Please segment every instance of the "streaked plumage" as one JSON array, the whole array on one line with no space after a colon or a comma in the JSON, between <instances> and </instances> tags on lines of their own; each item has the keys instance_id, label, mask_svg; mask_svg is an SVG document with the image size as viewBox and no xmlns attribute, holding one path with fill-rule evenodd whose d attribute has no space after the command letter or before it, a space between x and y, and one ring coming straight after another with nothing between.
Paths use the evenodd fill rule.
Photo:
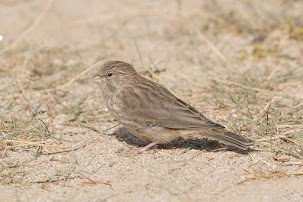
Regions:
<instances>
[{"instance_id":1,"label":"streaked plumage","mask_svg":"<svg viewBox=\"0 0 303 202\"><path fill-rule=\"evenodd\" d=\"M132 66L124 62L118 61L111 61L104 64L94 78L100 85L103 98L110 112L127 130L140 139L147 142L158 143L166 143L179 138L188 139L193 139L208 138L217 140L234 146L244 150L247 150L252 141L246 138L228 131L222 126L209 120L202 114L194 108L172 94L162 86L139 75Z\"/></svg>"}]
</instances>

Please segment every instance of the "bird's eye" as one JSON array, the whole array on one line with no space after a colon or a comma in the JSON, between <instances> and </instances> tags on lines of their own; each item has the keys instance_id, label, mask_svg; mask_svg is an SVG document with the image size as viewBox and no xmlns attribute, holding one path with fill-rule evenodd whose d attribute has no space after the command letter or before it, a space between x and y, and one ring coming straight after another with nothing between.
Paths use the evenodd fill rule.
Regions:
<instances>
[{"instance_id":1,"label":"bird's eye","mask_svg":"<svg viewBox=\"0 0 303 202\"><path fill-rule=\"evenodd\" d=\"M106 74L110 77L111 75L112 77L112 73L111 73Z\"/></svg>"}]
</instances>

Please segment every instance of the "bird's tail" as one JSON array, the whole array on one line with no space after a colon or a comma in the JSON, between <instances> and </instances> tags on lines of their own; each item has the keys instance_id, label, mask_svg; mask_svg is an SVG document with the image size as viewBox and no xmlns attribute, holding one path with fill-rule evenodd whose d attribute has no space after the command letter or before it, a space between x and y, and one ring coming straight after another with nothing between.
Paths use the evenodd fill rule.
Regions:
<instances>
[{"instance_id":1,"label":"bird's tail","mask_svg":"<svg viewBox=\"0 0 303 202\"><path fill-rule=\"evenodd\" d=\"M204 131L198 134L200 135L197 134L190 138L195 138L199 139L204 138L208 138L231 145L243 150L248 150L250 145L252 145L253 141L249 139L244 137L228 131L223 128L221 129L222 128L216 129L218 128L210 128L206 130L202 130Z\"/></svg>"}]
</instances>

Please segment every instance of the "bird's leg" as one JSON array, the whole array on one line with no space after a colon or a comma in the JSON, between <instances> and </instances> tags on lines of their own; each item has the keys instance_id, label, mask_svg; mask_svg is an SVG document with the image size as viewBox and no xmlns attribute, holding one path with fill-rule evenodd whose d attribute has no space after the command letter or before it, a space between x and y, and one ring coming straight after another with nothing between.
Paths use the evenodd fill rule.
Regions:
<instances>
[{"instance_id":1,"label":"bird's leg","mask_svg":"<svg viewBox=\"0 0 303 202\"><path fill-rule=\"evenodd\" d=\"M147 152L147 150L157 144L158 144L158 142L155 142L151 143L147 145L142 148L137 150L134 150L130 153L136 153L134 154L138 153L142 153Z\"/></svg>"},{"instance_id":2,"label":"bird's leg","mask_svg":"<svg viewBox=\"0 0 303 202\"><path fill-rule=\"evenodd\" d=\"M148 150L150 148L159 143L155 142L152 142L154 143L151 143L147 145L140 149L140 152L144 152Z\"/></svg>"}]
</instances>

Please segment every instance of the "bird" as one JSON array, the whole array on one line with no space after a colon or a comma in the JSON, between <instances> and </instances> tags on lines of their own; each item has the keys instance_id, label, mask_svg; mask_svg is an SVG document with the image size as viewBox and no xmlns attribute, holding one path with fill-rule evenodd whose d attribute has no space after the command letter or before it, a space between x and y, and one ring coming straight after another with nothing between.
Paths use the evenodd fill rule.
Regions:
<instances>
[{"instance_id":1,"label":"bird","mask_svg":"<svg viewBox=\"0 0 303 202\"><path fill-rule=\"evenodd\" d=\"M180 138L185 140L190 139L202 139L207 138L228 144L245 151L249 150L250 146L253 142L252 140L229 131L223 126L208 119L201 113L193 107L180 99L166 89L165 87L138 74L132 65L122 61L108 61L102 65L100 69L92 79L95 82L100 86L102 97L110 114L126 129L133 135L149 144L138 150L138 154L145 151L157 144L164 144Z\"/></svg>"}]
</instances>

